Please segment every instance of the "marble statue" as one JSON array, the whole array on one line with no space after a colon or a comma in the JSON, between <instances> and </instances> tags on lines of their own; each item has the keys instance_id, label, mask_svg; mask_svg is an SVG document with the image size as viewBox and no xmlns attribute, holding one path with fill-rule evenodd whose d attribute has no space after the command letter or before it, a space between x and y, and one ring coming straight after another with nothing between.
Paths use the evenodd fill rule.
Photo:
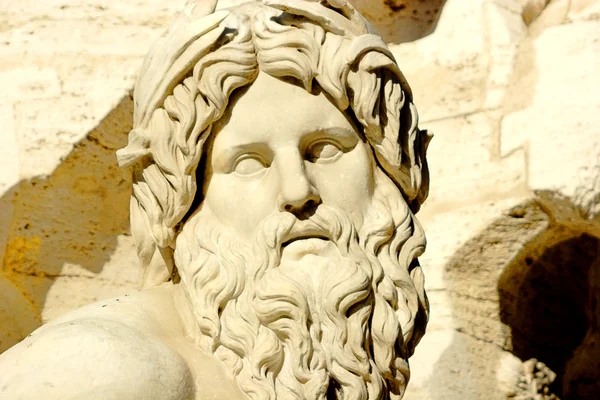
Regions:
<instances>
[{"instance_id":1,"label":"marble statue","mask_svg":"<svg viewBox=\"0 0 600 400\"><path fill-rule=\"evenodd\" d=\"M141 292L93 304L44 325L0 357L0 399L12 399L401 399L409 378L408 359L425 331L428 311L423 274L417 258L425 249L424 233L415 217L428 192L426 150L431 134L417 128L417 114L409 87L391 53L370 25L346 0L267 0L230 3L211 0L190 1L173 25L152 47L144 63L134 92L134 126L127 146L116 153L119 163L132 177L131 228L141 263Z\"/></svg>"}]
</instances>

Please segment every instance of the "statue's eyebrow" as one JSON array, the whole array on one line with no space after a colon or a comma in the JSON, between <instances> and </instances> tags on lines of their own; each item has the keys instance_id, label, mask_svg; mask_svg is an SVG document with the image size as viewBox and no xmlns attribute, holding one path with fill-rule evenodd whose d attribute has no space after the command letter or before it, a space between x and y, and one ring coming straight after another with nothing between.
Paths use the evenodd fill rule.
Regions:
<instances>
[{"instance_id":1,"label":"statue's eyebrow","mask_svg":"<svg viewBox=\"0 0 600 400\"><path fill-rule=\"evenodd\" d=\"M353 129L348 127L341 127L335 126L333 127L328 127L317 130L318 131L315 132L322 133L334 136L345 137L357 135L359 134Z\"/></svg>"},{"instance_id":2,"label":"statue's eyebrow","mask_svg":"<svg viewBox=\"0 0 600 400\"><path fill-rule=\"evenodd\" d=\"M335 126L333 127L326 127L313 130L312 132L304 136L302 142L304 143L320 139L326 137L333 137L338 140L344 144L350 145L357 141L361 140L360 135L354 128L348 127Z\"/></svg>"},{"instance_id":3,"label":"statue's eyebrow","mask_svg":"<svg viewBox=\"0 0 600 400\"><path fill-rule=\"evenodd\" d=\"M236 144L222 148L216 152L213 147L213 167L227 169L233 161L235 161L240 155L251 153L257 153L264 156L271 152L271 151L266 143L258 142L250 142L244 143Z\"/></svg>"}]
</instances>

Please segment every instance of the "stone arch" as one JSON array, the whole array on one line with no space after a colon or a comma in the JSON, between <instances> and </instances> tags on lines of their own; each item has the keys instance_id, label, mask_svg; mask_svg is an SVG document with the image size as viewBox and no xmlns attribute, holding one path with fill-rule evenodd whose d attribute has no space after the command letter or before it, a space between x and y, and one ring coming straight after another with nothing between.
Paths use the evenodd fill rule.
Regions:
<instances>
[{"instance_id":1,"label":"stone arch","mask_svg":"<svg viewBox=\"0 0 600 400\"><path fill-rule=\"evenodd\" d=\"M547 389L565 399L593 398L600 389L600 331L599 327L600 267L600 239L593 222L587 219L566 199L547 193L538 193L534 198L508 210L463 245L445 265L444 272L451 312L453 329L457 333L433 369L445 371L432 378L438 380L432 392L434 398L446 398L450 389L454 393L461 393L465 399L486 398L500 399L511 393L517 395L521 389L517 387L518 379L513 379L509 385L498 380L503 368L501 359L506 355L515 356L524 361L534 358L546 364L558 376ZM466 375L458 380L447 373L458 361L457 356L469 364L469 370L459 372Z\"/></svg>"},{"instance_id":2,"label":"stone arch","mask_svg":"<svg viewBox=\"0 0 600 400\"><path fill-rule=\"evenodd\" d=\"M565 399L593 398L600 390L600 354L598 322L599 305L597 301L599 287L597 282L600 269L600 239L590 233L562 225L551 224L546 230L525 245L518 255L506 266L498 282L500 321L510 329L505 347L524 361L533 358L541 361L557 374L551 388L554 393L558 393Z\"/></svg>"}]
</instances>

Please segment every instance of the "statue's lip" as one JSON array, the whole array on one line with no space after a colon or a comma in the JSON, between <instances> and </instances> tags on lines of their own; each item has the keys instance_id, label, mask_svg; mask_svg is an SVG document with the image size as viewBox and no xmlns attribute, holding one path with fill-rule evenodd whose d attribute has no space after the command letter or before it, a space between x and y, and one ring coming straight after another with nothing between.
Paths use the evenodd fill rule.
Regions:
<instances>
[{"instance_id":1,"label":"statue's lip","mask_svg":"<svg viewBox=\"0 0 600 400\"><path fill-rule=\"evenodd\" d=\"M318 228L304 228L306 229L293 230L285 237L282 243L282 248L286 247L290 244L296 241L308 239L318 239L326 241L330 241L331 237L327 233L322 230Z\"/></svg>"}]
</instances>

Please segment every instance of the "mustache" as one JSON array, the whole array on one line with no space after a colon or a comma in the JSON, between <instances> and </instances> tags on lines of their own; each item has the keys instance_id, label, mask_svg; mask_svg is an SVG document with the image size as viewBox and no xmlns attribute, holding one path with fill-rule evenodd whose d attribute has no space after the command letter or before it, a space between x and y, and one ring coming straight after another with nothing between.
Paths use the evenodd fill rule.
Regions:
<instances>
[{"instance_id":1,"label":"mustache","mask_svg":"<svg viewBox=\"0 0 600 400\"><path fill-rule=\"evenodd\" d=\"M331 241L337 244L349 242L353 239L357 239L357 232L352 222L345 212L331 206L320 204L309 218L299 219L294 214L286 212L275 212L263 220L257 228L252 250L255 252L265 248L281 252L283 248L293 240L308 238L318 238Z\"/></svg>"},{"instance_id":2,"label":"mustache","mask_svg":"<svg viewBox=\"0 0 600 400\"><path fill-rule=\"evenodd\" d=\"M284 246L294 240L309 237L315 237L332 241L342 256L348 256L352 245L358 245L358 236L354 225L347 214L336 208L328 205L320 204L308 219L298 219L294 214L286 212L276 212L265 218L256 229L255 237L252 243L251 251L254 261L248 270L248 277L254 281L260 280L266 272L277 267L281 261L281 257Z\"/></svg>"}]
</instances>

